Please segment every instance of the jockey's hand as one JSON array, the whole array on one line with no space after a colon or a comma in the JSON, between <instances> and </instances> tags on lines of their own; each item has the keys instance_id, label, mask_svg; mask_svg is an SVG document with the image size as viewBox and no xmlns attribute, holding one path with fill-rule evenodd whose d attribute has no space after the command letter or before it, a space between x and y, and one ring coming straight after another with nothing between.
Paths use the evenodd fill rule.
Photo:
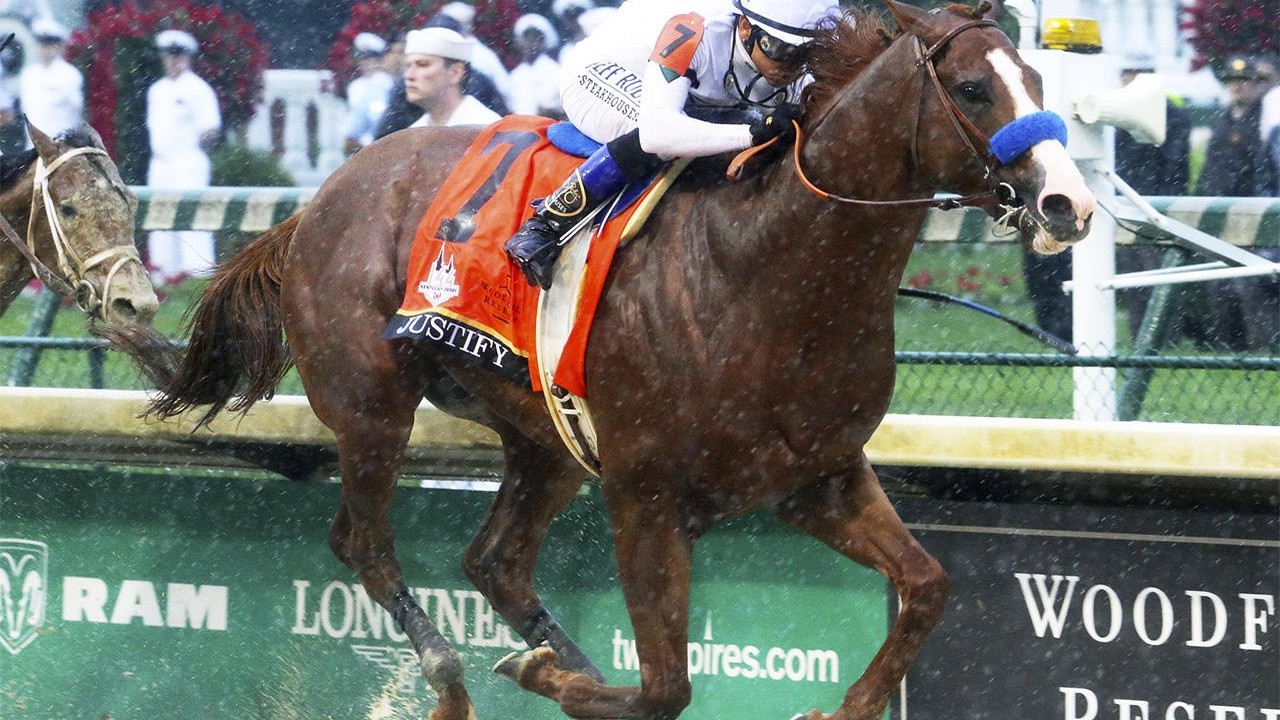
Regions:
<instances>
[{"instance_id":1,"label":"jockey's hand","mask_svg":"<svg viewBox=\"0 0 1280 720\"><path fill-rule=\"evenodd\" d=\"M759 145L777 137L782 143L789 143L794 137L794 127L792 121L799 119L801 112L800 106L792 103L782 103L761 118L751 123L750 129L753 145Z\"/></svg>"}]
</instances>

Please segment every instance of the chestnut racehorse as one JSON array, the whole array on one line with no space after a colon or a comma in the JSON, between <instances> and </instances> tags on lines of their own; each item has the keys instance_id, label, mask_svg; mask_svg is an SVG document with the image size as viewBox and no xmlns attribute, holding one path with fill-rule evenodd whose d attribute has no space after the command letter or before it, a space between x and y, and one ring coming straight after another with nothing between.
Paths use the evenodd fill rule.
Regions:
<instances>
[{"instance_id":1,"label":"chestnut racehorse","mask_svg":"<svg viewBox=\"0 0 1280 720\"><path fill-rule=\"evenodd\" d=\"M34 149L5 158L0 165L0 306L1 315L33 277L81 306L92 318L106 322L149 325L157 309L157 299L134 243L137 199L121 179L98 134L86 124L52 138L32 126L28 126Z\"/></svg>"},{"instance_id":2,"label":"chestnut racehorse","mask_svg":"<svg viewBox=\"0 0 1280 720\"><path fill-rule=\"evenodd\" d=\"M641 670L640 687L611 687L545 608L531 581L546 528L584 481L580 465L561 444L541 396L431 346L378 339L405 295L406 267L415 228L476 132L468 129L423 129L396 134L363 150L329 178L307 209L263 235L220 270L195 314L186 354L139 337L116 337L144 360L162 392L151 411L163 417L206 405L206 419L223 409L242 409L269 395L290 361L296 363L314 411L337 437L343 493L329 537L332 549L408 633L438 700L432 719L463 720L473 715L458 654L430 622L401 577L388 513L416 407L424 397L445 411L492 428L501 438L506 465L503 485L462 562L468 576L533 650L503 660L497 669L577 718L675 719L691 700L686 657L691 555L696 539L720 522L764 507L844 555L889 577L902 603L879 652L831 716L814 710L809 718L878 719L943 609L948 585L945 573L903 527L862 450L886 412L894 384L894 300L900 277L935 191L1001 197L1014 211L1026 245L1044 253L1060 250L1086 236L1095 201L1059 140L1034 133L1015 154L996 161L988 149L991 136L1041 112L1041 81L989 17L989 4L930 13L888 0L898 33L870 14L851 15L815 41L799 146L738 183L676 185L639 236L618 253L586 354L586 381L598 438L602 490L609 509L622 589L634 629ZM802 168L814 190L796 179Z\"/></svg>"}]
</instances>

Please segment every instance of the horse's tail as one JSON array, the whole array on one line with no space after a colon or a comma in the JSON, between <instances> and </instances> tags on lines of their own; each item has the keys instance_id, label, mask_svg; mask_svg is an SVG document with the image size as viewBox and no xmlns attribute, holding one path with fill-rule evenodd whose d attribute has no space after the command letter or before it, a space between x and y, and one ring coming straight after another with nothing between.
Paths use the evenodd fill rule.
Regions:
<instances>
[{"instance_id":1,"label":"horse's tail","mask_svg":"<svg viewBox=\"0 0 1280 720\"><path fill-rule=\"evenodd\" d=\"M292 359L283 339L283 325L279 306L281 266L300 218L299 212L259 236L218 268L187 321L190 338L186 353L154 332L108 326L99 333L132 357L160 392L148 408L146 415L162 418L175 416L198 406L207 406L196 427L207 425L224 408L237 412L247 411L255 402L271 398L282 376L292 366Z\"/></svg>"}]
</instances>

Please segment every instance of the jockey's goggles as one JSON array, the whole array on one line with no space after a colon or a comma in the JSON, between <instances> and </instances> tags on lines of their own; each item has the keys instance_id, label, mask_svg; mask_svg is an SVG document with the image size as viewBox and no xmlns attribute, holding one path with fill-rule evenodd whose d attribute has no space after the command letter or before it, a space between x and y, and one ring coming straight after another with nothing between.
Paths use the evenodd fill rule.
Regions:
<instances>
[{"instance_id":1,"label":"jockey's goggles","mask_svg":"<svg viewBox=\"0 0 1280 720\"><path fill-rule=\"evenodd\" d=\"M764 55L771 60L785 64L795 63L801 61L805 54L805 46L788 43L768 33L760 26L752 24L747 43L748 53L753 45L759 48Z\"/></svg>"}]
</instances>

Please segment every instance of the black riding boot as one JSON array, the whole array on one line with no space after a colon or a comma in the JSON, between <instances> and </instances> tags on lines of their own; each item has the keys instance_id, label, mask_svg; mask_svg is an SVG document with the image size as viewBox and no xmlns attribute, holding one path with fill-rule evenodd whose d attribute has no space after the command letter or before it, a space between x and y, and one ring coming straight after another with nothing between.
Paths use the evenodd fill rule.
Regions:
<instances>
[{"instance_id":1,"label":"black riding boot","mask_svg":"<svg viewBox=\"0 0 1280 720\"><path fill-rule=\"evenodd\" d=\"M504 250L517 262L529 284L547 289L552 285L554 266L562 249L561 238L596 207L623 189L629 181L644 177L661 162L657 157L639 151L638 132L632 131L595 151L554 193L545 199L541 207L504 245ZM619 156L632 172L628 172L614 159Z\"/></svg>"}]
</instances>

